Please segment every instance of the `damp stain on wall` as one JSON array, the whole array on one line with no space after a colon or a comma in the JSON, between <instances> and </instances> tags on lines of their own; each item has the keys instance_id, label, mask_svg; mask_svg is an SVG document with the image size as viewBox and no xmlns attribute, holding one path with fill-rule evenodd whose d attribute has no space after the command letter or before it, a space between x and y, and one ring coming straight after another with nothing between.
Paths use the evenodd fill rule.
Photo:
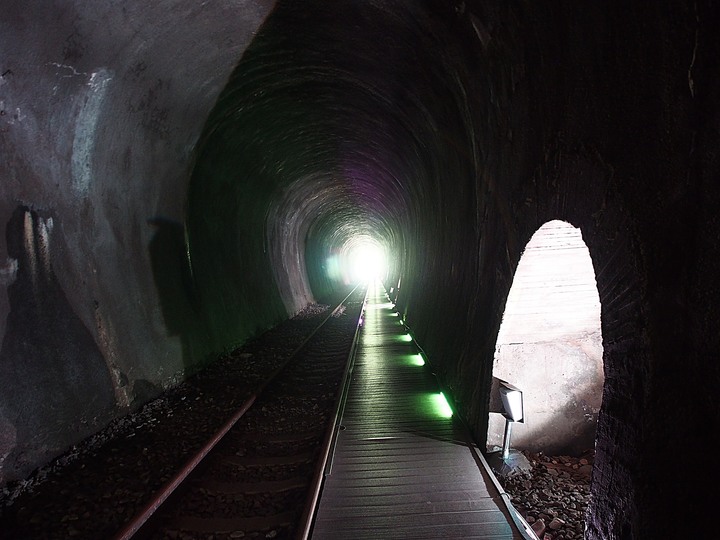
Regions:
<instances>
[{"instance_id":1,"label":"damp stain on wall","mask_svg":"<svg viewBox=\"0 0 720 540\"><path fill-rule=\"evenodd\" d=\"M0 353L0 379L4 385L0 396L0 421L7 436L0 437L0 482L23 478L33 469L38 459L47 459L95 430L110 418L115 406L113 386L104 359L91 334L73 310L53 270L52 263L52 233L57 225L48 213L18 205L6 227L8 256L12 261L12 272L4 272L3 276L14 275L7 289L10 307Z\"/></svg>"}]
</instances>

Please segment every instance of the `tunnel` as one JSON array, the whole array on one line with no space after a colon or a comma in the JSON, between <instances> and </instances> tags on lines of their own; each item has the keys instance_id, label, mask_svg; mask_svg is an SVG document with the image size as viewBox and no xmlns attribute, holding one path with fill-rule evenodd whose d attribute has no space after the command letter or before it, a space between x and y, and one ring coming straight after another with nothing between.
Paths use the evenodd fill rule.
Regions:
<instances>
[{"instance_id":1,"label":"tunnel","mask_svg":"<svg viewBox=\"0 0 720 540\"><path fill-rule=\"evenodd\" d=\"M718 5L712 1L626 2L399 0L165 2L8 1L0 14L0 248L0 485L21 480L74 444L187 378L225 351L289 317L308 304L346 289L355 248L373 245L387 258L379 272L405 321L434 363L448 396L478 442L486 439L494 351L505 305L523 249L543 223L559 219L580 228L594 268L601 309L603 383L586 539L705 538L710 526L718 471L707 457L720 424L720 289L717 276L720 269L720 108Z\"/></svg>"}]
</instances>

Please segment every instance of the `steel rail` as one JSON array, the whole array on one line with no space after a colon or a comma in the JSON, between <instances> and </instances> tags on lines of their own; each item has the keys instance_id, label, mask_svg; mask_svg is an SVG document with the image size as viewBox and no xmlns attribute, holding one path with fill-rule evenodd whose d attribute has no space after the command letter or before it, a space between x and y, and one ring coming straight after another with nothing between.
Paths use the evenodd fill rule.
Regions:
<instances>
[{"instance_id":1,"label":"steel rail","mask_svg":"<svg viewBox=\"0 0 720 540\"><path fill-rule=\"evenodd\" d=\"M361 311L357 322L352 344L349 352L340 387L335 403L333 419L326 431L320 451L320 456L318 460L310 483L308 496L296 531L295 538L303 540L309 538L317 508L319 498L324 480L327 473L326 469L331 462L331 457L336 443L348 390L358 341L362 318L369 293L369 286L365 294Z\"/></svg>"},{"instance_id":2,"label":"steel rail","mask_svg":"<svg viewBox=\"0 0 720 540\"><path fill-rule=\"evenodd\" d=\"M165 484L161 488L149 503L115 536L113 540L129 540L139 531L182 483L232 428L243 415L247 412L267 386L271 382L280 374L325 324L342 306L357 289L359 285L352 289L348 294L333 310L302 342L279 367L274 370L267 379L261 382L255 390L243 403L238 410L192 458Z\"/></svg>"}]
</instances>

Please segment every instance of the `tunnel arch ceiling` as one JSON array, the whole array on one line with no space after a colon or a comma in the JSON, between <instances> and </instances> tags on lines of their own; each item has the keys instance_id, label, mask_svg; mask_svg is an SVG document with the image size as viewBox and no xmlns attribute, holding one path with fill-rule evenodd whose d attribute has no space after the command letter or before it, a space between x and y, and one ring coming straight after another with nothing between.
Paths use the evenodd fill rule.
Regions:
<instances>
[{"instance_id":1,"label":"tunnel arch ceiling","mask_svg":"<svg viewBox=\"0 0 720 540\"><path fill-rule=\"evenodd\" d=\"M280 197L271 201L266 220L268 252L274 262L272 269L275 281L288 313L294 313L314 299L314 295L326 297L334 291L355 281L348 267L350 251L358 243L375 243L383 248L386 253L396 253L400 228L396 220L386 218L392 213L377 193L367 193L360 181L344 178L337 180L319 175L299 179L284 189Z\"/></svg>"},{"instance_id":2,"label":"tunnel arch ceiling","mask_svg":"<svg viewBox=\"0 0 720 540\"><path fill-rule=\"evenodd\" d=\"M210 333L219 346L251 331L261 318L268 324L297 311L307 302L338 287L339 281L329 278L323 265L331 255L345 252L357 236L375 240L388 250L394 280L411 267L423 272L428 258L424 250L434 241L434 232L440 225L439 212L453 205L455 196L471 195L466 208L473 208L475 174L463 74L457 70L472 48L464 49L442 26L453 22L454 10L443 7L440 28L432 13L421 7L382 2L298 7L289 2L280 2L244 55L209 118L198 146L188 198L187 232L193 279ZM447 166L460 163L451 177ZM270 298L258 296L259 291L272 291Z\"/></svg>"},{"instance_id":3,"label":"tunnel arch ceiling","mask_svg":"<svg viewBox=\"0 0 720 540\"><path fill-rule=\"evenodd\" d=\"M116 372L116 389L128 400L154 393L190 363L285 316L287 310L266 252L268 211L297 178L342 178L343 163L358 164L377 174L392 213L382 216L403 254L398 305L480 439L484 436L491 360L505 297L523 245L546 219L563 218L586 231L601 298L607 385L600 414L589 538L659 538L674 528L684 538L704 508L691 501L713 498L715 478L671 467L678 447L703 447L720 420L696 413L717 410L720 291L717 286L720 228L717 215L719 84L715 76L720 47L713 25L719 7L708 2L625 3L511 2L281 2L235 74L207 126L189 195L187 230L195 269L185 300L178 294L167 307L184 304L182 325L165 320L150 251L171 236L166 262L183 255L182 205L191 148L217 92L264 13L261 1L223 3L103 4L12 0L2 15L3 68L0 72L3 98L0 214L12 233L15 212L27 215L27 235L51 231L50 265L79 325L89 330L95 373ZM79 437L76 432L57 439L50 419L22 426L12 409L2 412L4 471L22 474ZM34 322L3 326L2 370L39 371L37 355L19 353L15 347L36 344L57 326ZM21 271L0 235L1 320L12 320ZM177 336L196 326L199 312L206 324L196 343ZM88 432L76 411L66 411L69 431ZM37 402L52 403L52 387L31 393ZM245 136L232 138L225 121L244 124ZM1 396L17 406L21 381ZM47 363L62 366L63 356L48 346ZM246 188L227 189L241 178L237 166L244 166ZM330 246L303 220L317 246ZM172 281L186 285L181 270L171 269ZM224 322L222 314L232 309L241 315ZM682 511L682 520L656 520ZM55 382L73 388L71 377Z\"/></svg>"}]
</instances>

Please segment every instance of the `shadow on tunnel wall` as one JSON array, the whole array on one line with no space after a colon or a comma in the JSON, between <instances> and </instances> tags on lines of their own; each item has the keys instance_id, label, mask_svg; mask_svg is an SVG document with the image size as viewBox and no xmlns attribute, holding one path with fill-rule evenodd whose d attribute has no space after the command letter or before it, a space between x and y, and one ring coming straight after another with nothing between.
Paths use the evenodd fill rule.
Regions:
<instances>
[{"instance_id":1,"label":"shadow on tunnel wall","mask_svg":"<svg viewBox=\"0 0 720 540\"><path fill-rule=\"evenodd\" d=\"M10 308L0 354L0 464L0 482L26 477L37 463L49 458L91 433L110 419L115 405L113 384L104 358L90 332L74 311L52 268L52 230L59 226L50 215L18 205L6 227L8 257L15 260L15 275L9 277L8 293Z\"/></svg>"},{"instance_id":2,"label":"shadow on tunnel wall","mask_svg":"<svg viewBox=\"0 0 720 540\"><path fill-rule=\"evenodd\" d=\"M158 216L148 219L148 224L154 228L155 232L148 246L155 286L157 290L168 336L176 336L181 340L183 367L187 376L206 364L209 355L208 336L199 314L199 304L194 289L185 240L185 230L183 224L163 217ZM138 380L134 390L137 399L146 399L158 393L152 388L147 388L148 396L139 396L138 391L143 392L143 388L137 388Z\"/></svg>"}]
</instances>

